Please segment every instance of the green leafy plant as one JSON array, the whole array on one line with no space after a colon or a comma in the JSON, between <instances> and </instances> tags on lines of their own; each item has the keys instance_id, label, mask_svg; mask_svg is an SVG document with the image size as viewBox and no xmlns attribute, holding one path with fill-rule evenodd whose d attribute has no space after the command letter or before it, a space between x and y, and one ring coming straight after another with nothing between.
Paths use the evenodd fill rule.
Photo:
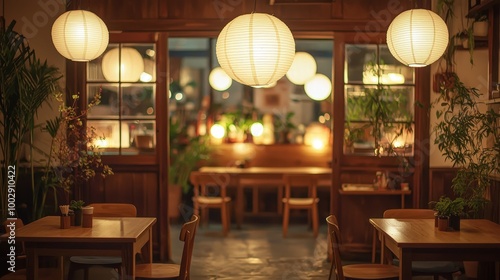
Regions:
<instances>
[{"instance_id":1,"label":"green leafy plant","mask_svg":"<svg viewBox=\"0 0 500 280\"><path fill-rule=\"evenodd\" d=\"M363 93L357 96L352 96L347 98L346 117L346 122L349 124L355 121L364 121L367 123L356 129L361 130L369 129L370 133L374 140L374 144L376 155L381 155L381 141L383 137L389 137L386 152L391 155L394 153L393 148L394 141L405 132L411 133L413 129L412 123L413 117L408 107L408 96L407 89L403 89L391 88L390 86L378 83L372 87L365 87ZM367 67L368 71L372 72L374 76L381 76L383 69L374 63L370 63ZM353 129L345 131L344 138L348 139L352 136L359 136L360 132Z\"/></svg>"},{"instance_id":2,"label":"green leafy plant","mask_svg":"<svg viewBox=\"0 0 500 280\"><path fill-rule=\"evenodd\" d=\"M486 188L490 185L491 178L500 172L500 133L498 121L500 114L491 108L484 110L479 107L478 100L480 95L477 89L466 87L455 74L453 86L445 92L444 88L436 103L436 116L439 122L434 128L435 140L434 142L446 160L450 160L454 166L458 168L457 174L452 183L452 189L457 196L463 198L469 216L476 217L481 216L481 212L488 201L485 197Z\"/></svg>"},{"instance_id":3,"label":"green leafy plant","mask_svg":"<svg viewBox=\"0 0 500 280\"><path fill-rule=\"evenodd\" d=\"M465 203L464 199L459 197L452 200L451 198L445 196L441 196L438 202L430 203L433 204L433 208L437 213L437 215L441 217L460 216L464 213Z\"/></svg>"},{"instance_id":4,"label":"green leafy plant","mask_svg":"<svg viewBox=\"0 0 500 280\"><path fill-rule=\"evenodd\" d=\"M85 203L83 200L71 200L69 206L70 209L74 211L82 210L83 207Z\"/></svg>"},{"instance_id":5,"label":"green leafy plant","mask_svg":"<svg viewBox=\"0 0 500 280\"><path fill-rule=\"evenodd\" d=\"M29 139L29 143L33 143L33 133L37 111L47 100L50 95L58 90L58 81L61 77L57 68L49 66L46 61L42 62L36 57L35 52L28 44L26 39L20 34L14 31L15 21L13 21L7 26L3 17L0 20L0 55L1 59L0 66L0 146L2 161L0 176L0 221L4 221L7 217L8 174L9 166L13 166L18 174L17 170L23 139ZM34 168L31 164L31 179L34 183Z\"/></svg>"},{"instance_id":6,"label":"green leafy plant","mask_svg":"<svg viewBox=\"0 0 500 280\"><path fill-rule=\"evenodd\" d=\"M169 182L171 185L180 186L185 194L190 190L189 183L189 177L191 172L199 166L200 162L208 160L211 151L208 144L209 139L205 136L188 137L185 127L181 126L178 121L174 121L171 117L170 122L170 133L169 137L170 141L170 155L169 178Z\"/></svg>"},{"instance_id":7,"label":"green leafy plant","mask_svg":"<svg viewBox=\"0 0 500 280\"><path fill-rule=\"evenodd\" d=\"M46 159L44 165L42 178L36 184L32 183L33 200L32 219L37 219L45 215L46 209L46 199L49 192L54 195L54 211L57 211L57 191L60 189L66 192L72 192L78 187L80 183L85 182L92 178L98 174L103 177L113 174L111 168L102 162L99 150L95 143L97 139L102 138L97 135L94 127L85 127L83 121L89 110L100 102L100 93L96 94L87 106L87 110L79 110L77 104L79 97L78 95L72 95L72 103L68 105L64 102L62 93L57 93L54 98L60 103L59 108L59 115L53 119L48 120L42 129L50 135L51 139L50 149L47 155L40 149L36 150L45 155Z\"/></svg>"}]
</instances>

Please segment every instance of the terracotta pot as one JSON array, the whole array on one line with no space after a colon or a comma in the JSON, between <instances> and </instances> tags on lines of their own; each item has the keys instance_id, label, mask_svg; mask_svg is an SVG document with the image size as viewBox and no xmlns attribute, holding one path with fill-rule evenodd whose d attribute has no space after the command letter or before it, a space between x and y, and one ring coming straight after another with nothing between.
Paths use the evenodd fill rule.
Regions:
<instances>
[{"instance_id":1,"label":"terracotta pot","mask_svg":"<svg viewBox=\"0 0 500 280\"><path fill-rule=\"evenodd\" d=\"M438 230L443 231L447 231L449 226L449 221L448 217L438 217Z\"/></svg>"}]
</instances>

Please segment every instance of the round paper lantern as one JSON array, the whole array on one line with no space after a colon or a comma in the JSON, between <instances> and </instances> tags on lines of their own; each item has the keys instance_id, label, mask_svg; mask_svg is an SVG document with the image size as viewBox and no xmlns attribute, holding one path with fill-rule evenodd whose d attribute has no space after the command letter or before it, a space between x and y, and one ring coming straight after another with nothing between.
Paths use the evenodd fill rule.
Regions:
<instances>
[{"instance_id":1,"label":"round paper lantern","mask_svg":"<svg viewBox=\"0 0 500 280\"><path fill-rule=\"evenodd\" d=\"M109 33L105 24L98 16L91 12L83 10L72 10L62 14L57 18L52 27L51 34L53 43L57 51L64 57L73 61L90 61L100 56L105 50L109 41Z\"/></svg>"},{"instance_id":2,"label":"round paper lantern","mask_svg":"<svg viewBox=\"0 0 500 280\"><path fill-rule=\"evenodd\" d=\"M216 67L210 72L209 77L209 83L213 89L217 90L218 91L224 91L230 87L232 83L232 80L221 67Z\"/></svg>"},{"instance_id":3,"label":"round paper lantern","mask_svg":"<svg viewBox=\"0 0 500 280\"><path fill-rule=\"evenodd\" d=\"M290 68L286 74L287 78L293 83L297 85L302 85L310 79L316 74L317 69L317 65L315 60L313 56L306 52L296 52L293 62Z\"/></svg>"},{"instance_id":4,"label":"round paper lantern","mask_svg":"<svg viewBox=\"0 0 500 280\"><path fill-rule=\"evenodd\" d=\"M143 59L141 55L136 49L127 47L123 47L121 50L121 61L120 58L120 48L114 48L110 50L103 56L102 63L102 70L104 77L107 81L111 81L115 82L119 81L124 82L136 82L140 79L141 75L144 71L144 63Z\"/></svg>"},{"instance_id":5,"label":"round paper lantern","mask_svg":"<svg viewBox=\"0 0 500 280\"><path fill-rule=\"evenodd\" d=\"M387 44L391 53L397 60L406 65L412 67L423 67L433 63L441 57L445 50L448 44L449 35L447 27L445 23L441 17L432 11L424 9L412 9L399 14L391 23L387 32Z\"/></svg>"},{"instance_id":6,"label":"round paper lantern","mask_svg":"<svg viewBox=\"0 0 500 280\"><path fill-rule=\"evenodd\" d=\"M319 101L326 99L330 94L331 93L332 85L330 79L326 76L322 74L315 74L313 78L308 81L304 84L304 89L306 93L311 99Z\"/></svg>"},{"instance_id":7,"label":"round paper lantern","mask_svg":"<svg viewBox=\"0 0 500 280\"><path fill-rule=\"evenodd\" d=\"M240 83L251 86L263 86L271 84L284 76L292 64L295 53L295 42L292 34L287 26L280 20L272 15L261 13L253 13L239 16L227 24L219 34L216 45L216 54L219 63L226 73L234 80Z\"/></svg>"}]
</instances>

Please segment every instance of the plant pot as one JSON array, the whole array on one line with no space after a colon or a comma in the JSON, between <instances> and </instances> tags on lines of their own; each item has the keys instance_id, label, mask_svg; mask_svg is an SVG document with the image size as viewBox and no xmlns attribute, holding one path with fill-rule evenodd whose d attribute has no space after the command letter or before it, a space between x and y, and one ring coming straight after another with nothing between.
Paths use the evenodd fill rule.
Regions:
<instances>
[{"instance_id":1,"label":"plant pot","mask_svg":"<svg viewBox=\"0 0 500 280\"><path fill-rule=\"evenodd\" d=\"M78 210L74 210L74 226L81 226L82 224L82 210L80 209L76 209Z\"/></svg>"},{"instance_id":2,"label":"plant pot","mask_svg":"<svg viewBox=\"0 0 500 280\"><path fill-rule=\"evenodd\" d=\"M474 36L487 36L488 34L488 22L486 21L480 21L478 22L474 22L473 27L473 32Z\"/></svg>"},{"instance_id":3,"label":"plant pot","mask_svg":"<svg viewBox=\"0 0 500 280\"><path fill-rule=\"evenodd\" d=\"M460 229L460 219L461 219L459 215L453 215L449 217L449 227L453 229L455 231L459 231Z\"/></svg>"},{"instance_id":4,"label":"plant pot","mask_svg":"<svg viewBox=\"0 0 500 280\"><path fill-rule=\"evenodd\" d=\"M438 218L438 230L443 231L447 231L449 226L449 219L450 218L441 216L439 217Z\"/></svg>"}]
</instances>

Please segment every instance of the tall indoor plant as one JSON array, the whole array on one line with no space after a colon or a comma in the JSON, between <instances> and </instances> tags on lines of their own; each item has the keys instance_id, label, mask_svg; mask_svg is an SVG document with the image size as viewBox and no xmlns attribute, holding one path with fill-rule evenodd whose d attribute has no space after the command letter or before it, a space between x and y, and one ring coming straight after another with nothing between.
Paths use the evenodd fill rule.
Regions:
<instances>
[{"instance_id":1,"label":"tall indoor plant","mask_svg":"<svg viewBox=\"0 0 500 280\"><path fill-rule=\"evenodd\" d=\"M14 166L17 175L18 162L20 158L21 145L26 136L32 134L37 111L52 93L57 91L60 75L57 68L49 66L46 61L42 62L36 57L35 52L28 44L26 39L14 30L15 20L7 26L3 17L0 20L0 92L1 96L0 103L0 148L2 155L2 163L0 179L0 221L4 221L7 217L8 174L9 166Z\"/></svg>"},{"instance_id":2,"label":"tall indoor plant","mask_svg":"<svg viewBox=\"0 0 500 280\"><path fill-rule=\"evenodd\" d=\"M465 86L455 73L453 87L443 88L440 96L436 102L436 115L439 122L434 128L435 138L434 142L442 153L446 160L450 160L454 167L458 168L457 174L452 183L452 188L456 196L464 198L466 214L470 217L478 217L482 215L482 211L487 203L486 191L490 184L492 176L500 172L500 134L498 121L500 114L491 108L486 109L480 108L478 99L480 95L477 89Z\"/></svg>"}]
</instances>

